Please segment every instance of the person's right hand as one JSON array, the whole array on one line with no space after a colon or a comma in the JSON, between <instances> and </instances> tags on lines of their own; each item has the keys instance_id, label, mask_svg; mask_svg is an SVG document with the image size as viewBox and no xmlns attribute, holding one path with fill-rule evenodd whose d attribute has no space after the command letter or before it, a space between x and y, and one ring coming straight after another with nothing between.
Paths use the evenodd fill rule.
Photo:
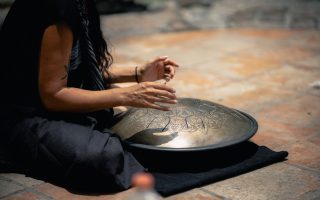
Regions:
<instances>
[{"instance_id":1,"label":"person's right hand","mask_svg":"<svg viewBox=\"0 0 320 200\"><path fill-rule=\"evenodd\" d=\"M170 110L170 108L161 104L161 105L156 103L164 103L173 104L177 103L176 97L174 89L163 84L154 82L143 82L130 87L122 88L123 94L121 100L122 98L122 104L125 106L141 107L146 108L151 108L166 111Z\"/></svg>"}]
</instances>

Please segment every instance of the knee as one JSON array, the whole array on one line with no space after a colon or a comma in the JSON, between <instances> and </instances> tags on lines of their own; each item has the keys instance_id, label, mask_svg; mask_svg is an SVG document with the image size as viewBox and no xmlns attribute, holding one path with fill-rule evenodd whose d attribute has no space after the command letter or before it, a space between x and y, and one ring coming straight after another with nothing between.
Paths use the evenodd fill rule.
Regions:
<instances>
[{"instance_id":1,"label":"knee","mask_svg":"<svg viewBox=\"0 0 320 200\"><path fill-rule=\"evenodd\" d=\"M117 174L121 172L123 167L125 157L123 149L120 140L116 137L111 136L113 135L107 135L96 133L94 133L94 137L91 137L90 141L84 146L81 151L78 151L76 156L75 167L88 168L88 171L98 173L105 176Z\"/></svg>"},{"instance_id":2,"label":"knee","mask_svg":"<svg viewBox=\"0 0 320 200\"><path fill-rule=\"evenodd\" d=\"M114 137L110 137L107 142L107 144L100 150L102 151L95 155L91 155L96 159L99 166L104 174L109 175L115 175L121 173L122 170L124 165L124 151L120 142L118 138Z\"/></svg>"},{"instance_id":3,"label":"knee","mask_svg":"<svg viewBox=\"0 0 320 200\"><path fill-rule=\"evenodd\" d=\"M126 189L121 185L117 179L122 172L124 167L124 163L125 155L121 146L119 139L111 137L105 141L105 144L99 143L95 145L88 145L84 151L78 155L77 161L71 166L66 175L69 182L73 185L79 186L82 188L90 188L94 187L94 189L104 186L104 188L115 189Z\"/></svg>"}]
</instances>

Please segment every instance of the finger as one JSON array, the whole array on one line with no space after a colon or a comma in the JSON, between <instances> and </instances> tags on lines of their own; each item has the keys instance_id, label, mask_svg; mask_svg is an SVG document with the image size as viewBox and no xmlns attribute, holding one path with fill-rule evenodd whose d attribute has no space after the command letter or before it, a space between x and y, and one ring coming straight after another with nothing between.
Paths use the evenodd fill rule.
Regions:
<instances>
[{"instance_id":1,"label":"finger","mask_svg":"<svg viewBox=\"0 0 320 200\"><path fill-rule=\"evenodd\" d=\"M169 66L167 66L166 73L164 73L163 77L167 82L174 78L174 76L176 72L174 68L175 67Z\"/></svg>"},{"instance_id":2,"label":"finger","mask_svg":"<svg viewBox=\"0 0 320 200\"><path fill-rule=\"evenodd\" d=\"M159 102L160 103L175 104L177 103L177 100L176 99L172 100L173 99L169 99L165 97L157 96L159 97L153 96L149 96L148 98L147 96L147 101L149 101L151 103Z\"/></svg>"},{"instance_id":3,"label":"finger","mask_svg":"<svg viewBox=\"0 0 320 200\"><path fill-rule=\"evenodd\" d=\"M167 60L168 58L168 56L162 56L155 58L152 62L154 63Z\"/></svg>"},{"instance_id":4,"label":"finger","mask_svg":"<svg viewBox=\"0 0 320 200\"><path fill-rule=\"evenodd\" d=\"M177 98L175 94L164 90L153 89L155 90L151 90L147 93L150 94L152 96L160 97L160 96L170 99L175 100Z\"/></svg>"},{"instance_id":5,"label":"finger","mask_svg":"<svg viewBox=\"0 0 320 200\"><path fill-rule=\"evenodd\" d=\"M175 89L174 89L171 87L164 85L160 83L153 82L149 82L148 84L149 86L154 88L154 89L167 91L171 93L175 93L176 92Z\"/></svg>"},{"instance_id":6,"label":"finger","mask_svg":"<svg viewBox=\"0 0 320 200\"><path fill-rule=\"evenodd\" d=\"M171 80L171 76L168 74L166 75L164 75L163 79L167 82L169 82Z\"/></svg>"},{"instance_id":7,"label":"finger","mask_svg":"<svg viewBox=\"0 0 320 200\"><path fill-rule=\"evenodd\" d=\"M168 82L175 77L174 76L174 75L169 74L165 74L163 78L166 82Z\"/></svg>"},{"instance_id":8,"label":"finger","mask_svg":"<svg viewBox=\"0 0 320 200\"><path fill-rule=\"evenodd\" d=\"M175 67L171 66L172 65L169 65L165 66L165 72L169 73L171 77L172 76L176 73L174 72L176 72Z\"/></svg>"},{"instance_id":9,"label":"finger","mask_svg":"<svg viewBox=\"0 0 320 200\"><path fill-rule=\"evenodd\" d=\"M147 107L160 110L165 111L169 111L172 109L170 107L162 106L154 103L146 102L145 105Z\"/></svg>"},{"instance_id":10,"label":"finger","mask_svg":"<svg viewBox=\"0 0 320 200\"><path fill-rule=\"evenodd\" d=\"M164 62L165 65L173 65L175 67L179 67L179 65L174 61L170 59L166 59Z\"/></svg>"},{"instance_id":11,"label":"finger","mask_svg":"<svg viewBox=\"0 0 320 200\"><path fill-rule=\"evenodd\" d=\"M173 93L165 90L152 88L148 88L148 89L144 91L144 93L145 95L158 97L162 96L163 98L174 99L172 100L176 99L176 95ZM166 87L166 85L162 84L160 85L163 85L162 88Z\"/></svg>"},{"instance_id":12,"label":"finger","mask_svg":"<svg viewBox=\"0 0 320 200\"><path fill-rule=\"evenodd\" d=\"M143 87L144 89L151 88L160 90L164 90L167 91L171 93L175 93L176 92L174 88L161 84L163 83L155 82L145 82L143 83Z\"/></svg>"}]
</instances>

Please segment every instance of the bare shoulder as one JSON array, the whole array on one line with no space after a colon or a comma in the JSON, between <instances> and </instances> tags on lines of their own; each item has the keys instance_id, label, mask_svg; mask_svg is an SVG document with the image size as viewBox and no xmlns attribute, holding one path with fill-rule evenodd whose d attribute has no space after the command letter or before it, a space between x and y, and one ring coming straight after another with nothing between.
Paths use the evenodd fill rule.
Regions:
<instances>
[{"instance_id":1,"label":"bare shoulder","mask_svg":"<svg viewBox=\"0 0 320 200\"><path fill-rule=\"evenodd\" d=\"M65 49L64 47L71 45L72 45L73 37L72 31L71 30L69 26L65 23L63 23L62 22L50 26L45 29L42 42L42 45L46 45L47 44L53 47L58 45Z\"/></svg>"}]
</instances>

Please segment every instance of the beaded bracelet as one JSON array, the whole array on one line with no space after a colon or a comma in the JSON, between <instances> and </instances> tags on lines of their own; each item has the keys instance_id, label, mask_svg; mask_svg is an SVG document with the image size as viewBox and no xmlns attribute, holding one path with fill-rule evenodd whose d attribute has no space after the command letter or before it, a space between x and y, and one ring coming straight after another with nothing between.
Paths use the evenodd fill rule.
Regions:
<instances>
[{"instance_id":1,"label":"beaded bracelet","mask_svg":"<svg viewBox=\"0 0 320 200\"><path fill-rule=\"evenodd\" d=\"M135 69L135 78L137 83L139 83L138 76L138 66L136 66Z\"/></svg>"}]
</instances>

